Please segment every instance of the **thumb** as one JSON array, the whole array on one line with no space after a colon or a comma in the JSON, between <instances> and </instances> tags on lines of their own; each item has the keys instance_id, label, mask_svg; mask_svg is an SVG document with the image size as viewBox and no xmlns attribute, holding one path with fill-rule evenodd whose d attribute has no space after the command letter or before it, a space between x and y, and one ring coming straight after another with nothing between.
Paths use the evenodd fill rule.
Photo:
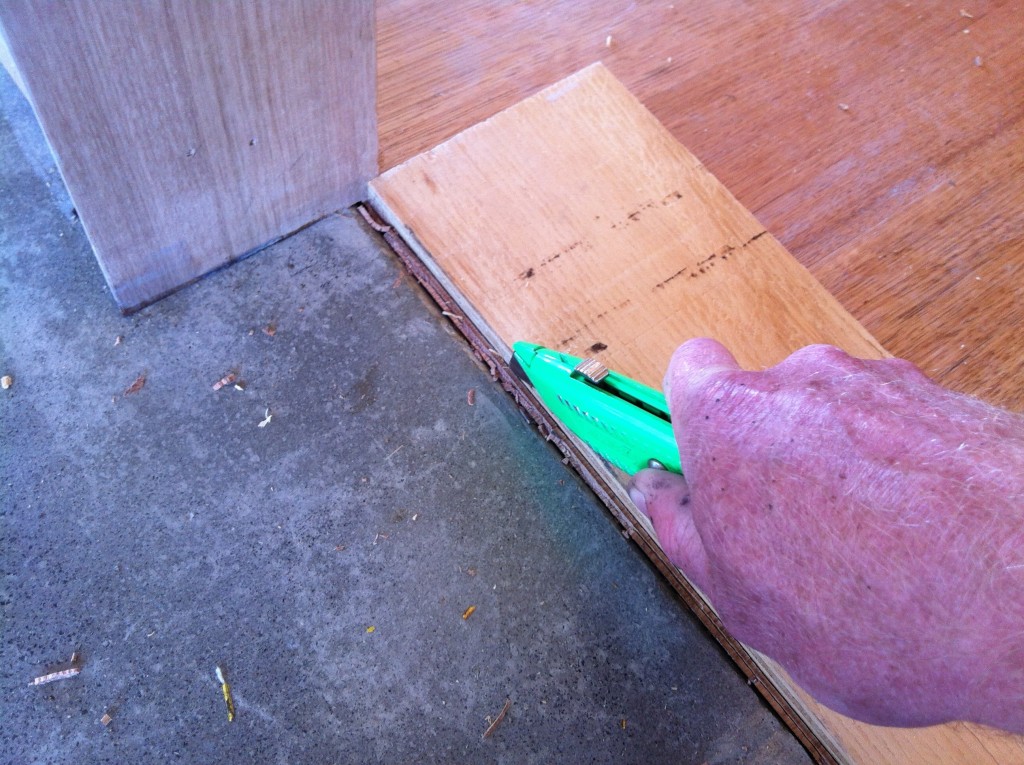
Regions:
<instances>
[{"instance_id":1,"label":"thumb","mask_svg":"<svg viewBox=\"0 0 1024 765\"><path fill-rule=\"evenodd\" d=\"M740 368L735 358L727 348L717 341L709 338L694 338L682 344L674 353L664 380L663 388L668 399L673 400L673 391L680 395L713 374L739 370Z\"/></svg>"},{"instance_id":2,"label":"thumb","mask_svg":"<svg viewBox=\"0 0 1024 765\"><path fill-rule=\"evenodd\" d=\"M694 523L690 503L690 492L686 481L681 475L660 469L645 469L634 475L629 486L629 494L637 508L651 519L660 544L672 562L680 568L697 587L706 593L708 582L708 563L705 548Z\"/></svg>"}]
</instances>

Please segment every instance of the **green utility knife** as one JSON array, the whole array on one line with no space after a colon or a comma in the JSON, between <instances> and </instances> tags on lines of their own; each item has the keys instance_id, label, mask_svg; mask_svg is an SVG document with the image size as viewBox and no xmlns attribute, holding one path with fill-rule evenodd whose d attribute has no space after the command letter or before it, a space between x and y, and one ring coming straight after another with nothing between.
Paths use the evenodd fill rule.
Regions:
<instances>
[{"instance_id":1,"label":"green utility knife","mask_svg":"<svg viewBox=\"0 0 1024 765\"><path fill-rule=\"evenodd\" d=\"M582 359L531 343L515 342L510 366L516 375L531 386L550 411L558 417L567 428L609 462L631 474L653 464L681 474L680 460L666 400L661 392L611 371L594 359Z\"/></svg>"}]
</instances>

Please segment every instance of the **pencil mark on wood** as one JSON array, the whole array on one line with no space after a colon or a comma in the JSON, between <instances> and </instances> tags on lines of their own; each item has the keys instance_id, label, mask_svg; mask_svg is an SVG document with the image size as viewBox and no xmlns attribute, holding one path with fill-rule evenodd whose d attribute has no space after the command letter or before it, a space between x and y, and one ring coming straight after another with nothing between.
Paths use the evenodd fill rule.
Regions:
<instances>
[{"instance_id":1,"label":"pencil mark on wood","mask_svg":"<svg viewBox=\"0 0 1024 765\"><path fill-rule=\"evenodd\" d=\"M725 244L718 251L710 253L707 257L697 261L693 266L687 266L680 269L656 284L653 289L661 289L674 280L686 274L693 280L709 272L719 262L728 260L729 255L743 250L749 245L767 234L767 230L762 230L737 246Z\"/></svg>"},{"instance_id":2,"label":"pencil mark on wood","mask_svg":"<svg viewBox=\"0 0 1024 765\"><path fill-rule=\"evenodd\" d=\"M621 229L634 223L639 222L646 212L660 208L668 207L682 200L684 196L679 190L674 190L665 195L658 201L649 198L638 205L621 219L616 222L611 224L611 229Z\"/></svg>"},{"instance_id":3,"label":"pencil mark on wood","mask_svg":"<svg viewBox=\"0 0 1024 765\"><path fill-rule=\"evenodd\" d=\"M627 298L614 306L598 314L592 319L583 323L572 335L561 341L560 345L564 347L569 345L579 338L582 334L599 321L610 314L619 312L631 304L632 300ZM602 343L597 343L594 345L605 345ZM592 351L595 346L591 346Z\"/></svg>"},{"instance_id":4,"label":"pencil mark on wood","mask_svg":"<svg viewBox=\"0 0 1024 765\"><path fill-rule=\"evenodd\" d=\"M593 249L586 240L575 240L560 250L542 259L536 267L531 267L517 276L521 279L527 279L533 277L536 273L536 268L540 268L548 265L565 255L577 254Z\"/></svg>"}]
</instances>

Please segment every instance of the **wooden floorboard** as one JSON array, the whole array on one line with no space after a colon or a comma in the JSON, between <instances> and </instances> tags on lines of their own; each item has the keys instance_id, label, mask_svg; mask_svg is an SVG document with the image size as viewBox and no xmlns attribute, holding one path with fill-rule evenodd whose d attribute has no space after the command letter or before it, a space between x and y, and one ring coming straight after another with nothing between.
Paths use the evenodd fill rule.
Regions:
<instances>
[{"instance_id":1,"label":"wooden floorboard","mask_svg":"<svg viewBox=\"0 0 1024 765\"><path fill-rule=\"evenodd\" d=\"M395 165L599 59L689 148L891 353L916 361L938 381L1019 411L1024 409L1024 355L1018 328L1024 320L1024 190L1019 181L1024 144L1024 56L1020 55L1024 17L1015 1L954 4L825 2L634 2L548 0L519 4L427 0L385 0L378 7L380 157L383 169Z\"/></svg>"},{"instance_id":2,"label":"wooden floorboard","mask_svg":"<svg viewBox=\"0 0 1024 765\"><path fill-rule=\"evenodd\" d=\"M387 172L371 183L371 200L404 235L469 316L482 326L492 347L504 355L513 340L532 340L579 355L596 355L616 370L656 385L679 339L710 334L730 345L743 365L756 368L777 362L797 347L813 342L832 342L862 357L884 355L882 348L732 195L602 66L589 68ZM1024 762L1020 740L965 725L948 725L920 731L873 728L842 717L811 702L771 661L755 657L765 677L782 693L837 760L861 763ZM645 525L635 514L625 521L631 530Z\"/></svg>"}]
</instances>

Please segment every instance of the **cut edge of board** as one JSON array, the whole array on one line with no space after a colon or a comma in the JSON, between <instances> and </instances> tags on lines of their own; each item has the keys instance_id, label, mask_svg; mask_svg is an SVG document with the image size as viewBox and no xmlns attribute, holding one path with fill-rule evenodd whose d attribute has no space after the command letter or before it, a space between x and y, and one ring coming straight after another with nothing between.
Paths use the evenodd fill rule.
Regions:
<instances>
[{"instance_id":1,"label":"cut edge of board","mask_svg":"<svg viewBox=\"0 0 1024 765\"><path fill-rule=\"evenodd\" d=\"M511 350L488 325L437 264L408 227L399 220L370 184L368 203L357 208L368 225L381 234L398 258L468 343L476 356L488 367L492 376L536 425L540 433L562 453L568 466L574 469L623 528L623 535L636 543L677 594L722 647L730 658L817 763L829 765L854 765L836 737L797 692L791 681L773 661L739 642L728 633L714 608L678 567L671 562L657 541L646 518L638 516L619 477L585 444L563 429L560 423L526 385L517 378L508 366Z\"/></svg>"}]
</instances>

